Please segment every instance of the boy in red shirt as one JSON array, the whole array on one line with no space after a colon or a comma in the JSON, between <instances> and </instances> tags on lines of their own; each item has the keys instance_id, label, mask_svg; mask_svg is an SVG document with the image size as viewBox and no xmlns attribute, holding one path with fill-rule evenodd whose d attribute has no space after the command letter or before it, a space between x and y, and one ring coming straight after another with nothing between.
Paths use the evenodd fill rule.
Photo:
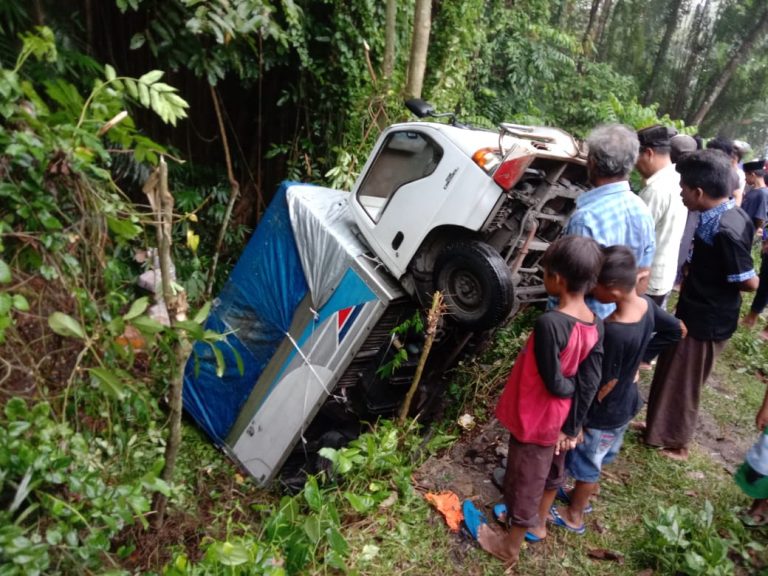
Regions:
<instances>
[{"instance_id":1,"label":"boy in red shirt","mask_svg":"<svg viewBox=\"0 0 768 576\"><path fill-rule=\"evenodd\" d=\"M537 541L547 536L546 520L558 489L565 481L564 464L565 452L576 445L576 439L599 384L601 373L603 324L586 305L584 295L594 287L602 262L600 246L591 238L567 235L553 243L542 258L545 287L549 295L560 298L557 308L542 314L516 360L496 410L496 416L510 432L508 460L504 483L504 497L509 531L504 533L493 530L486 524L480 525L477 531L479 544L487 551L509 564L517 562L523 540Z\"/></svg>"}]
</instances>

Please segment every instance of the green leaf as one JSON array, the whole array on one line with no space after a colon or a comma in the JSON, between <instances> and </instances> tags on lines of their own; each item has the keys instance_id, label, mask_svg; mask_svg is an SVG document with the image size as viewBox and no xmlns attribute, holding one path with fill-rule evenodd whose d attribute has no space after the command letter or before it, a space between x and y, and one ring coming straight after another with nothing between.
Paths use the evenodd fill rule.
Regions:
<instances>
[{"instance_id":1,"label":"green leaf","mask_svg":"<svg viewBox=\"0 0 768 576\"><path fill-rule=\"evenodd\" d=\"M111 65L107 64L105 66L105 76L107 80L107 81L111 81L115 80L116 76L116 71Z\"/></svg>"},{"instance_id":2,"label":"green leaf","mask_svg":"<svg viewBox=\"0 0 768 576\"><path fill-rule=\"evenodd\" d=\"M209 314L211 308L212 302L208 301L198 311L195 315L193 319L194 322L201 325L203 324Z\"/></svg>"},{"instance_id":3,"label":"green leaf","mask_svg":"<svg viewBox=\"0 0 768 576\"><path fill-rule=\"evenodd\" d=\"M146 296L140 298L133 302L128 312L122 316L124 320L129 321L139 316L145 312L149 305L149 300Z\"/></svg>"},{"instance_id":4,"label":"green leaf","mask_svg":"<svg viewBox=\"0 0 768 576\"><path fill-rule=\"evenodd\" d=\"M201 341L205 339L204 331L200 325L196 322L187 320L188 321L179 321L175 323L174 327L178 329L182 329L187 331L190 338L197 341Z\"/></svg>"},{"instance_id":5,"label":"green leaf","mask_svg":"<svg viewBox=\"0 0 768 576\"><path fill-rule=\"evenodd\" d=\"M348 544L339 531L333 527L327 528L328 541L331 549L341 556L345 556L348 551Z\"/></svg>"},{"instance_id":6,"label":"green leaf","mask_svg":"<svg viewBox=\"0 0 768 576\"><path fill-rule=\"evenodd\" d=\"M369 495L359 495L349 492L345 492L344 496L358 513L364 513L371 509L375 504L375 500Z\"/></svg>"},{"instance_id":7,"label":"green leaf","mask_svg":"<svg viewBox=\"0 0 768 576\"><path fill-rule=\"evenodd\" d=\"M10 311L13 303L13 299L10 294L4 293L0 293L0 316L6 316Z\"/></svg>"},{"instance_id":8,"label":"green leaf","mask_svg":"<svg viewBox=\"0 0 768 576\"><path fill-rule=\"evenodd\" d=\"M306 518L303 528L308 537L313 544L317 544L322 536L321 529L320 521L316 515L311 515Z\"/></svg>"},{"instance_id":9,"label":"green leaf","mask_svg":"<svg viewBox=\"0 0 768 576\"><path fill-rule=\"evenodd\" d=\"M168 498L171 494L171 489L168 483L155 475L147 475L149 476L142 479L142 484L145 488L149 490L158 492L162 494Z\"/></svg>"},{"instance_id":10,"label":"green leaf","mask_svg":"<svg viewBox=\"0 0 768 576\"><path fill-rule=\"evenodd\" d=\"M144 45L146 41L146 36L142 33L135 33L131 38L129 46L130 50L135 50L139 48Z\"/></svg>"},{"instance_id":11,"label":"green leaf","mask_svg":"<svg viewBox=\"0 0 768 576\"><path fill-rule=\"evenodd\" d=\"M213 553L218 561L225 566L238 566L247 563L250 559L248 552L244 545L238 543L234 544L226 541L221 543L216 543L212 545Z\"/></svg>"},{"instance_id":12,"label":"green leaf","mask_svg":"<svg viewBox=\"0 0 768 576\"><path fill-rule=\"evenodd\" d=\"M310 475L304 487L304 497L307 503L313 511L318 512L322 506L322 498L316 478Z\"/></svg>"},{"instance_id":13,"label":"green leaf","mask_svg":"<svg viewBox=\"0 0 768 576\"><path fill-rule=\"evenodd\" d=\"M15 396L7 402L4 412L9 421L14 421L22 419L26 419L29 413L26 404L24 400Z\"/></svg>"},{"instance_id":14,"label":"green leaf","mask_svg":"<svg viewBox=\"0 0 768 576\"><path fill-rule=\"evenodd\" d=\"M138 90L136 82L133 79L127 78L124 80L127 91L131 98L135 99L139 98Z\"/></svg>"},{"instance_id":15,"label":"green leaf","mask_svg":"<svg viewBox=\"0 0 768 576\"><path fill-rule=\"evenodd\" d=\"M149 90L146 84L140 82L138 85L139 100L141 105L148 108L150 105L150 97Z\"/></svg>"},{"instance_id":16,"label":"green leaf","mask_svg":"<svg viewBox=\"0 0 768 576\"><path fill-rule=\"evenodd\" d=\"M223 355L221 351L215 343L211 343L210 345L214 355L216 362L216 373L217 377L222 378L224 374L226 367Z\"/></svg>"},{"instance_id":17,"label":"green leaf","mask_svg":"<svg viewBox=\"0 0 768 576\"><path fill-rule=\"evenodd\" d=\"M338 454L339 454L338 450L328 447L322 447L318 452L319 456L325 458L335 465L338 459Z\"/></svg>"},{"instance_id":18,"label":"green leaf","mask_svg":"<svg viewBox=\"0 0 768 576\"><path fill-rule=\"evenodd\" d=\"M115 218L111 216L107 216L107 223L110 230L118 237L125 240L131 240L143 232L141 227L127 220Z\"/></svg>"},{"instance_id":19,"label":"green leaf","mask_svg":"<svg viewBox=\"0 0 768 576\"><path fill-rule=\"evenodd\" d=\"M90 368L88 372L93 376L102 384L101 388L110 395L118 399L124 399L127 395L126 387L124 385L116 374L109 370L104 368Z\"/></svg>"},{"instance_id":20,"label":"green leaf","mask_svg":"<svg viewBox=\"0 0 768 576\"><path fill-rule=\"evenodd\" d=\"M66 337L76 337L85 340L86 336L84 330L78 321L66 314L59 312L55 312L49 316L48 323L51 329L58 335Z\"/></svg>"},{"instance_id":21,"label":"green leaf","mask_svg":"<svg viewBox=\"0 0 768 576\"><path fill-rule=\"evenodd\" d=\"M0 284L6 284L11 282L12 278L11 269L5 261L0 259Z\"/></svg>"},{"instance_id":22,"label":"green leaf","mask_svg":"<svg viewBox=\"0 0 768 576\"><path fill-rule=\"evenodd\" d=\"M329 550L326 554L324 558L325 563L330 567L340 571L343 573L347 573L347 568L342 555L338 553L334 550Z\"/></svg>"},{"instance_id":23,"label":"green leaf","mask_svg":"<svg viewBox=\"0 0 768 576\"><path fill-rule=\"evenodd\" d=\"M242 357L240 353L236 348L232 347L231 351L235 359L239 375L242 376L244 375L244 363Z\"/></svg>"},{"instance_id":24,"label":"green leaf","mask_svg":"<svg viewBox=\"0 0 768 576\"><path fill-rule=\"evenodd\" d=\"M140 316L131 320L131 324L144 334L149 335L156 334L163 331L166 328L161 323L147 316Z\"/></svg>"},{"instance_id":25,"label":"green leaf","mask_svg":"<svg viewBox=\"0 0 768 576\"><path fill-rule=\"evenodd\" d=\"M153 70L141 76L138 80L139 84L149 85L153 84L162 78L164 74L164 72L160 70Z\"/></svg>"}]
</instances>

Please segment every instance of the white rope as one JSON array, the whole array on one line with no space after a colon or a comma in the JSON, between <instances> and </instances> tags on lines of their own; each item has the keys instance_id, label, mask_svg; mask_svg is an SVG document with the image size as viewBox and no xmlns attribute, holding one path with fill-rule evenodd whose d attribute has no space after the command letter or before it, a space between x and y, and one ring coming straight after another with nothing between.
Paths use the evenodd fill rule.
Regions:
<instances>
[{"instance_id":1,"label":"white rope","mask_svg":"<svg viewBox=\"0 0 768 576\"><path fill-rule=\"evenodd\" d=\"M346 403L347 399L345 397L333 394L327 387L324 381L316 371L310 360L289 332L284 333L294 347L304 363L322 386L327 395L342 403ZM306 448L307 440L305 436L306 426L307 404L308 386L305 386L302 411L302 419L300 433L300 438L305 451L306 458ZM313 336L319 316L316 311L311 308L309 309L313 314L313 324L311 336Z\"/></svg>"}]
</instances>

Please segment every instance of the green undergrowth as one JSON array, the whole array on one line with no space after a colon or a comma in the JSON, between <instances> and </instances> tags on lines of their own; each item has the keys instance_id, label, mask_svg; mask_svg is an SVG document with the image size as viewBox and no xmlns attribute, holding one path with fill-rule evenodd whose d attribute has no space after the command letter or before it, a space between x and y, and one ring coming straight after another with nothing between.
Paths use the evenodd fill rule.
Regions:
<instances>
[{"instance_id":1,"label":"green undergrowth","mask_svg":"<svg viewBox=\"0 0 768 576\"><path fill-rule=\"evenodd\" d=\"M312 480L301 494L274 500L253 507L262 515L256 520L229 521L229 538L203 542L204 557L196 563L179 554L166 570L170 574L222 574L271 573L242 571L256 549L285 573L326 574L503 574L503 565L472 544L465 536L452 534L410 481L412 470L440 446L452 441L449 435L436 434L428 447L414 427L398 431L391 422L384 422L345 449L325 453L335 464L334 478ZM526 547L517 573L524 574L634 575L647 568L657 574L766 574L768 530L747 530L736 517L749 503L720 462L713 461L704 448L694 447L688 463L673 462L642 445L635 433L629 432L620 459L605 469L601 492L594 504L595 512L587 517L587 532L582 538L552 527L547 541ZM748 438L752 433L752 422L765 386L749 365L745 371L741 340L753 337L741 330L722 356L714 376L717 384L706 389L702 409ZM457 369L451 391L462 403L460 408L486 420L505 376L532 322L533 314L521 325L514 325L496 334L494 345L473 361L467 361ZM200 446L192 461L202 461L214 455ZM617 560L593 559L590 554L607 553ZM222 501L220 506L231 509L232 501ZM223 511L217 522L226 521Z\"/></svg>"}]
</instances>

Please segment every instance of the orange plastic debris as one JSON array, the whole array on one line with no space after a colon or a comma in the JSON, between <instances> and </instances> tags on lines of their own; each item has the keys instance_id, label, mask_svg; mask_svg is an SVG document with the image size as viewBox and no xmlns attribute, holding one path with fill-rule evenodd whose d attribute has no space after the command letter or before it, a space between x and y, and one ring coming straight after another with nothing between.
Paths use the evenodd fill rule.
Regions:
<instances>
[{"instance_id":1,"label":"orange plastic debris","mask_svg":"<svg viewBox=\"0 0 768 576\"><path fill-rule=\"evenodd\" d=\"M444 491L439 493L426 493L424 498L429 502L443 515L450 530L454 532L458 532L460 524L463 519L463 515L458 495L450 491Z\"/></svg>"}]
</instances>

